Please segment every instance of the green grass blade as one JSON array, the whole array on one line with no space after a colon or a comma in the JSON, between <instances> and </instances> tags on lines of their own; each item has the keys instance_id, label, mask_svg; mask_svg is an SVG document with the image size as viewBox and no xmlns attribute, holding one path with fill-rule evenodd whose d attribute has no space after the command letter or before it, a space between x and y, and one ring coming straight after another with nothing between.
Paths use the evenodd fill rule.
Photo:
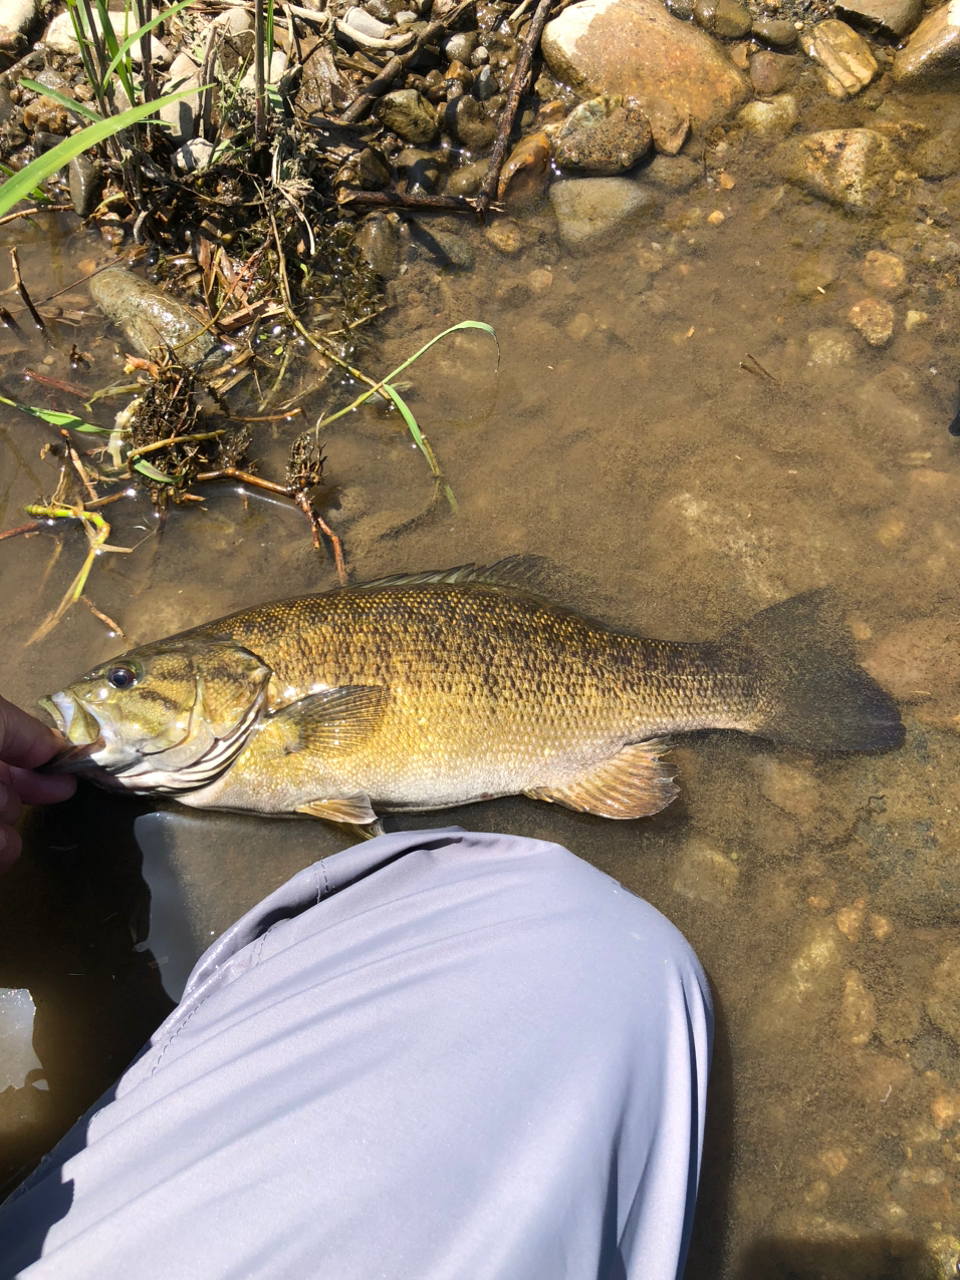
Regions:
<instances>
[{"instance_id":1,"label":"green grass blade","mask_svg":"<svg viewBox=\"0 0 960 1280\"><path fill-rule=\"evenodd\" d=\"M458 505L452 490L444 480L434 453L409 407L395 388L387 383L383 383L383 389L402 416L415 442L427 460L434 478L442 487L449 504L455 513L458 509Z\"/></svg>"},{"instance_id":2,"label":"green grass blade","mask_svg":"<svg viewBox=\"0 0 960 1280\"><path fill-rule=\"evenodd\" d=\"M126 37L117 50L105 71L103 79L108 79L118 67L136 42L147 32L153 29L166 19L172 16L193 2L193 0L177 0L177 2L156 15L140 27L132 34Z\"/></svg>"},{"instance_id":3,"label":"green grass blade","mask_svg":"<svg viewBox=\"0 0 960 1280\"><path fill-rule=\"evenodd\" d=\"M133 464L135 470L146 476L155 482L167 484L177 484L176 478L165 474L148 462L144 460L139 460Z\"/></svg>"},{"instance_id":4,"label":"green grass blade","mask_svg":"<svg viewBox=\"0 0 960 1280\"><path fill-rule=\"evenodd\" d=\"M89 434L96 434L111 435L111 430L85 421L72 414L51 410L38 408L20 403L0 395L0 403L13 407L52 426L60 428L67 428Z\"/></svg>"},{"instance_id":5,"label":"green grass blade","mask_svg":"<svg viewBox=\"0 0 960 1280\"><path fill-rule=\"evenodd\" d=\"M113 117L88 126L29 163L14 177L0 185L0 216L4 215L23 199L27 198L32 190L85 151L156 113L166 104L178 101L195 93L197 89L189 89L163 96L151 102L133 107Z\"/></svg>"},{"instance_id":6,"label":"green grass blade","mask_svg":"<svg viewBox=\"0 0 960 1280\"><path fill-rule=\"evenodd\" d=\"M475 329L485 332L493 338L497 348L497 371L500 363L500 346L493 327L484 322L465 320L450 327L434 337L404 362L385 377L384 382L392 382L397 375L405 370L430 349L448 335L462 330Z\"/></svg>"}]
</instances>

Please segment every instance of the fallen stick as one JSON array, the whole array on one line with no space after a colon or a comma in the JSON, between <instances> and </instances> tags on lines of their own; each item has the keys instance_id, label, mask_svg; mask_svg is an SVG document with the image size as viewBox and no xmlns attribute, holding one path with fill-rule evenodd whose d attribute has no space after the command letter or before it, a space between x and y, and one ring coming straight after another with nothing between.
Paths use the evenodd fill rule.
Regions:
<instances>
[{"instance_id":1,"label":"fallen stick","mask_svg":"<svg viewBox=\"0 0 960 1280\"><path fill-rule=\"evenodd\" d=\"M500 120L490 159L490 164L478 194L471 203L482 221L488 212L498 185L520 100L526 88L534 53L539 44L541 35L554 0L539 0L521 49Z\"/></svg>"}]
</instances>

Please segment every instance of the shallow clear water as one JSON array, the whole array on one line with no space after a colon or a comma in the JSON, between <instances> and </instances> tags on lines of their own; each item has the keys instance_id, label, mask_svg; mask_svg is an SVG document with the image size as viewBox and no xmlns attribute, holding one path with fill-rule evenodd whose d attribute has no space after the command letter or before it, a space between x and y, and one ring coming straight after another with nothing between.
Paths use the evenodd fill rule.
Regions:
<instances>
[{"instance_id":1,"label":"shallow clear water","mask_svg":"<svg viewBox=\"0 0 960 1280\"><path fill-rule=\"evenodd\" d=\"M432 504L429 472L395 417L364 409L328 432L328 478L339 491L328 511L355 579L529 552L548 556L570 573L569 602L654 636L691 639L715 635L769 602L817 585L839 587L864 656L923 619L906 746L884 757L810 758L732 736L706 735L675 750L682 797L653 819L619 825L525 800L505 800L393 825L458 824L557 839L651 901L688 935L717 993L718 1037L702 1192L690 1277L910 1277L954 1275L960 1179L960 1030L948 1007L960 1001L957 922L960 873L954 815L960 806L960 705L950 637L958 599L960 459L946 428L956 410L956 262L894 226L904 220L950 233L936 206L952 199L950 183L908 183L901 204L855 219L773 180L770 155L734 144L705 156L705 172L734 178L726 190L705 180L613 246L579 258L560 249L547 208L518 218L525 247L506 256L468 226L477 266L462 274L419 260L392 287L396 300L363 359L370 372L385 372L447 325L469 317L494 324L502 347L499 375L489 338L458 334L415 365L410 399L455 491L460 510ZM37 1009L34 1042L46 1083L0 1093L9 1177L106 1086L170 1006L192 952L300 866L341 846L343 837L319 823L208 815L86 791L67 806L27 818L26 855L2 884L0 986L30 990ZM114 508L113 541L135 552L101 556L87 593L126 633L119 641L82 605L39 643L25 642L71 581L84 553L80 531L0 542L6 618L0 689L23 705L118 650L257 601L335 585L332 563L315 555L300 513L224 487L198 509L173 510L161 543L150 511L134 502ZM51 431L11 411L0 420L0 514L5 529L20 522L22 506L56 485L56 464L38 456ZM846 321L847 310L870 292L859 278L865 253L894 245L907 266L892 344L873 350ZM62 239L20 229L21 261L35 292L67 286L98 243L83 232ZM2 391L24 398L46 396L18 376L49 354L39 343L19 352L8 342ZM96 320L79 331L96 360L88 384L103 385L117 368ZM939 102L888 100L888 113L935 121ZM830 105L810 125L860 123L865 107ZM842 363L816 363L824 329L845 340ZM280 428L266 465L280 467L293 426ZM925 311L929 322L905 331L906 310ZM173 889L177 907L161 919L157 906ZM50 373L74 377L54 352Z\"/></svg>"}]
</instances>

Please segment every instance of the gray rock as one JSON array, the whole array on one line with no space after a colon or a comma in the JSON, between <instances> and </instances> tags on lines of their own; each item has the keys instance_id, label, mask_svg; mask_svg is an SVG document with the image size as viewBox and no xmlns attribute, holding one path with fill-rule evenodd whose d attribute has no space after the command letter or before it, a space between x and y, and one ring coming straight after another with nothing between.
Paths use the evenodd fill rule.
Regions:
<instances>
[{"instance_id":1,"label":"gray rock","mask_svg":"<svg viewBox=\"0 0 960 1280\"><path fill-rule=\"evenodd\" d=\"M167 348L172 349L185 364L198 364L214 351L214 340L196 315L168 294L149 284L140 277L119 267L112 267L93 276L88 285L94 301L107 318L120 328L131 347L138 354L150 357Z\"/></svg>"},{"instance_id":2,"label":"gray rock","mask_svg":"<svg viewBox=\"0 0 960 1280\"><path fill-rule=\"evenodd\" d=\"M176 146L194 137L196 117L200 109L199 93L191 93L188 97L167 104L160 109L159 119L166 126L170 140ZM164 94L200 88L199 68L187 55L180 53L170 68L170 76L164 87Z\"/></svg>"},{"instance_id":3,"label":"gray rock","mask_svg":"<svg viewBox=\"0 0 960 1280\"><path fill-rule=\"evenodd\" d=\"M877 131L868 129L837 129L808 134L788 140L778 155L778 165L782 177L818 197L851 210L870 209L876 204L896 166L895 156L886 138Z\"/></svg>"},{"instance_id":4,"label":"gray rock","mask_svg":"<svg viewBox=\"0 0 960 1280\"><path fill-rule=\"evenodd\" d=\"M389 168L381 152L373 147L365 147L357 154L354 169L358 183L365 190L379 190L389 185L391 177Z\"/></svg>"},{"instance_id":5,"label":"gray rock","mask_svg":"<svg viewBox=\"0 0 960 1280\"><path fill-rule=\"evenodd\" d=\"M489 63L489 51L487 47L483 45L479 45L474 50L469 59L469 65L475 68L481 68Z\"/></svg>"},{"instance_id":6,"label":"gray rock","mask_svg":"<svg viewBox=\"0 0 960 1280\"><path fill-rule=\"evenodd\" d=\"M828 19L802 34L800 40L802 49L818 66L826 89L832 96L842 99L853 96L869 84L878 71L878 65L866 41L846 24L834 19Z\"/></svg>"},{"instance_id":7,"label":"gray rock","mask_svg":"<svg viewBox=\"0 0 960 1280\"><path fill-rule=\"evenodd\" d=\"M3 0L0 4L0 46L9 49L16 43L17 37L25 33L38 16L39 8L37 0Z\"/></svg>"},{"instance_id":8,"label":"gray rock","mask_svg":"<svg viewBox=\"0 0 960 1280\"><path fill-rule=\"evenodd\" d=\"M103 187L103 177L98 165L83 154L71 161L68 167L68 181L71 199L74 210L80 218L88 216L96 205Z\"/></svg>"},{"instance_id":9,"label":"gray rock","mask_svg":"<svg viewBox=\"0 0 960 1280\"><path fill-rule=\"evenodd\" d=\"M652 137L651 127L645 115L636 104L626 103L618 96L606 97L593 98L574 109L554 136L554 157L558 166L567 171L598 175L614 175L630 169L650 148Z\"/></svg>"},{"instance_id":10,"label":"gray rock","mask_svg":"<svg viewBox=\"0 0 960 1280\"><path fill-rule=\"evenodd\" d=\"M608 177L561 181L550 186L549 197L557 219L560 238L570 248L587 249L609 238L623 227L634 224L651 212L656 202L652 193L635 182L624 178Z\"/></svg>"},{"instance_id":11,"label":"gray rock","mask_svg":"<svg viewBox=\"0 0 960 1280\"><path fill-rule=\"evenodd\" d=\"M677 193L685 192L703 178L703 168L694 161L686 157L667 157L658 155L641 171L644 180L666 190Z\"/></svg>"},{"instance_id":12,"label":"gray rock","mask_svg":"<svg viewBox=\"0 0 960 1280\"><path fill-rule=\"evenodd\" d=\"M184 173L188 173L205 168L211 163L215 149L215 144L199 137L188 141L175 152L172 159L175 168Z\"/></svg>"},{"instance_id":13,"label":"gray rock","mask_svg":"<svg viewBox=\"0 0 960 1280\"><path fill-rule=\"evenodd\" d=\"M433 221L424 220L412 222L413 238L418 247L441 266L451 266L465 270L472 269L475 264L475 255L466 238L455 230L445 229Z\"/></svg>"},{"instance_id":14,"label":"gray rock","mask_svg":"<svg viewBox=\"0 0 960 1280\"><path fill-rule=\"evenodd\" d=\"M444 41L442 47L448 62L460 61L465 64L469 63L478 41L478 35L475 31L454 33Z\"/></svg>"},{"instance_id":15,"label":"gray rock","mask_svg":"<svg viewBox=\"0 0 960 1280\"><path fill-rule=\"evenodd\" d=\"M265 68L265 80L268 85L278 85L287 68L288 58L286 53L278 50L273 52L269 61L269 65ZM256 74L255 69L252 65L240 82L240 88L253 93L256 87Z\"/></svg>"},{"instance_id":16,"label":"gray rock","mask_svg":"<svg viewBox=\"0 0 960 1280\"><path fill-rule=\"evenodd\" d=\"M651 96L665 99L698 125L723 115L744 101L750 94L748 82L713 41L702 32L670 15L658 0L578 0L545 26L542 42L543 56L556 79L593 94L615 93L638 101Z\"/></svg>"},{"instance_id":17,"label":"gray rock","mask_svg":"<svg viewBox=\"0 0 960 1280\"><path fill-rule=\"evenodd\" d=\"M736 0L695 0L694 9L694 17L700 26L711 34L724 38L739 39L751 31L752 18L748 9Z\"/></svg>"},{"instance_id":18,"label":"gray rock","mask_svg":"<svg viewBox=\"0 0 960 1280\"><path fill-rule=\"evenodd\" d=\"M464 94L448 104L444 114L444 123L447 129L460 146L472 153L483 151L491 145L496 133L496 124L494 119L489 116L484 106L475 98L468 94Z\"/></svg>"},{"instance_id":19,"label":"gray rock","mask_svg":"<svg viewBox=\"0 0 960 1280\"><path fill-rule=\"evenodd\" d=\"M799 34L793 23L786 19L759 18L752 24L752 34L758 41L775 48L789 49L796 44Z\"/></svg>"},{"instance_id":20,"label":"gray rock","mask_svg":"<svg viewBox=\"0 0 960 1280\"><path fill-rule=\"evenodd\" d=\"M920 20L923 9L922 0L837 0L833 9L840 17L848 19L856 25L868 31L899 39L906 35L916 27Z\"/></svg>"},{"instance_id":21,"label":"gray rock","mask_svg":"<svg viewBox=\"0 0 960 1280\"><path fill-rule=\"evenodd\" d=\"M921 87L956 83L960 76L960 8L955 0L950 0L926 16L910 37L905 47L896 53L893 65L893 75L898 82Z\"/></svg>"},{"instance_id":22,"label":"gray rock","mask_svg":"<svg viewBox=\"0 0 960 1280\"><path fill-rule=\"evenodd\" d=\"M403 139L416 145L432 143L438 135L439 129L432 105L415 89L402 89L386 94L378 103L376 113L383 124Z\"/></svg>"},{"instance_id":23,"label":"gray rock","mask_svg":"<svg viewBox=\"0 0 960 1280\"><path fill-rule=\"evenodd\" d=\"M768 138L776 138L785 137L793 128L799 117L799 110L796 98L791 94L780 94L768 101L755 100L742 107L736 118L744 127L761 137Z\"/></svg>"},{"instance_id":24,"label":"gray rock","mask_svg":"<svg viewBox=\"0 0 960 1280\"><path fill-rule=\"evenodd\" d=\"M498 92L499 88L495 75L489 65L482 65L472 87L474 95L479 101L488 101Z\"/></svg>"}]
</instances>

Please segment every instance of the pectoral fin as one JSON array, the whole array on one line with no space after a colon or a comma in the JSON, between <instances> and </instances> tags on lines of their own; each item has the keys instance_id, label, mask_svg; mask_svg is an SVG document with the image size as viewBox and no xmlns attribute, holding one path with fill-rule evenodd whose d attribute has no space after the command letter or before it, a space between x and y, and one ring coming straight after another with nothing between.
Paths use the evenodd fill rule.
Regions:
<instances>
[{"instance_id":1,"label":"pectoral fin","mask_svg":"<svg viewBox=\"0 0 960 1280\"><path fill-rule=\"evenodd\" d=\"M531 797L561 804L571 809L614 819L632 819L656 813L668 805L679 793L672 776L657 757L667 748L663 741L651 740L623 748L619 753L563 785L535 788L525 793Z\"/></svg>"},{"instance_id":2,"label":"pectoral fin","mask_svg":"<svg viewBox=\"0 0 960 1280\"><path fill-rule=\"evenodd\" d=\"M295 810L299 813L337 823L361 826L377 822L377 816L373 810L369 796L361 793L351 796L327 799L318 799L299 806Z\"/></svg>"},{"instance_id":3,"label":"pectoral fin","mask_svg":"<svg viewBox=\"0 0 960 1280\"><path fill-rule=\"evenodd\" d=\"M354 750L378 725L386 691L380 686L343 686L312 694L277 711L271 719L271 728L282 736L284 754L302 751L330 752Z\"/></svg>"}]
</instances>

